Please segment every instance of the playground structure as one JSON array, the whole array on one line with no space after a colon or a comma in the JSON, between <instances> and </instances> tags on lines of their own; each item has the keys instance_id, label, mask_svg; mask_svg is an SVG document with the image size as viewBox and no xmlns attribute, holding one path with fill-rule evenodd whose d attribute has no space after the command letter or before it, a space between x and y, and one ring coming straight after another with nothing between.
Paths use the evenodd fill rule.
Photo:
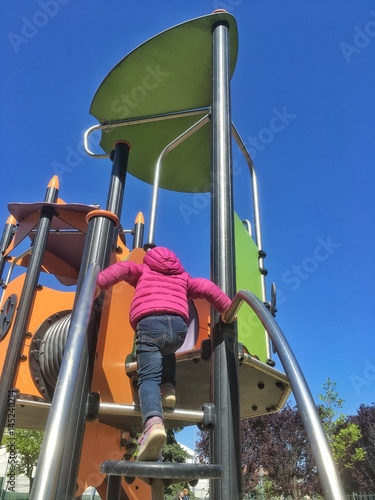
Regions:
<instances>
[{"instance_id":1,"label":"playground structure","mask_svg":"<svg viewBox=\"0 0 375 500\"><path fill-rule=\"evenodd\" d=\"M332 455L306 382L286 340L274 319L277 292L272 287L271 300L267 303L257 184L254 166L230 115L230 79L235 69L238 46L236 20L222 9L160 33L131 52L107 75L93 98L90 113L100 122L85 133L85 145L88 155L112 161L106 207L67 203L60 198L58 177L51 178L43 202L11 204L0 244L0 268L3 290L0 315L0 400L1 434L7 425L9 401L16 399L16 426L22 428L46 429L31 496L33 500L72 499L81 495L87 486L94 486L103 499L162 499L164 483L210 479L210 497L216 500L241 499L240 420L280 410L293 390L311 442L326 498L345 499ZM155 242L159 188L176 191L211 192L211 278L233 299L228 324L219 323L218 315L201 300L192 300L188 337L177 354L177 409L164 412L167 429L195 425L211 433L210 464L178 464L134 462L135 436L142 430L137 391L137 365L134 353L134 334L124 313L130 306L133 288L122 282L94 300L98 271L117 260L131 259L141 263L144 254ZM250 223L241 221L233 208L231 137L237 141L250 170L255 238L249 232ZM147 238L144 242L144 216L139 213L131 230L124 230L120 223L127 172L154 186ZM89 135L100 129L102 154L89 150ZM41 284L41 271L55 276L61 285L58 290ZM277 352L286 373L277 370L272 359L272 348ZM149 92L147 99L140 95L136 107L128 99L137 92ZM15 253L27 237L33 244L20 254ZM131 248L125 235L132 235ZM14 269L25 268L18 276Z\"/></svg>"}]
</instances>

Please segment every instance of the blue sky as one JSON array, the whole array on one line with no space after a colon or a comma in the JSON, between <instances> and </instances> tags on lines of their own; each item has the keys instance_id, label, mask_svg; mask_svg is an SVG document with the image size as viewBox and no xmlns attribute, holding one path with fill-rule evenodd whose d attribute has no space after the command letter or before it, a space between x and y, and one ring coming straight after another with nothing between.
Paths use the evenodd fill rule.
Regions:
<instances>
[{"instance_id":1,"label":"blue sky","mask_svg":"<svg viewBox=\"0 0 375 500\"><path fill-rule=\"evenodd\" d=\"M322 385L328 377L337 383L337 390L345 402L344 412L354 414L361 403L370 404L374 401L375 369L374 253L374 115L375 6L370 0L262 1L235 0L211 1L158 1L5 0L1 4L0 45L2 63L0 131L0 158L2 185L0 215L4 223L8 216L7 203L15 201L41 201L51 176L60 171L60 196L66 201L105 205L110 169L109 161L89 158L82 150L82 132L98 122L88 113L91 101L97 88L114 65L142 42L173 25L210 13L217 7L226 8L237 20L239 35L238 61L232 81L232 118L253 157L259 180L263 238L266 259L268 291L272 282L276 283L279 295L277 320L289 340L315 397L322 392ZM206 197L162 191L156 231L156 243L174 248L192 275L209 276L209 204ZM123 227L130 228L138 211L142 210L147 220L150 210L150 188L128 175L122 220ZM249 177L246 166L234 145L235 177L235 209L242 218L250 218ZM183 212L182 203L194 207L196 213L187 219Z\"/></svg>"}]
</instances>

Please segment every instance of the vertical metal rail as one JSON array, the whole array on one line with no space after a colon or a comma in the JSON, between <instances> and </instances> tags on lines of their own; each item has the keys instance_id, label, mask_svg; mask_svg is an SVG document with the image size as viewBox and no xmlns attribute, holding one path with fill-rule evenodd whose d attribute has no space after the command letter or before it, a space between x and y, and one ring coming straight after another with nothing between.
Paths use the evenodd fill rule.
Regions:
<instances>
[{"instance_id":1,"label":"vertical metal rail","mask_svg":"<svg viewBox=\"0 0 375 500\"><path fill-rule=\"evenodd\" d=\"M54 208L50 206L44 206L41 211L38 227L35 237L22 291L19 302L17 312L4 363L0 380L0 439L1 441L6 423L8 408L8 396L14 387L15 380L29 322L31 310L34 302L36 289L37 286L50 228L54 213ZM54 176L48 184L44 201L46 203L55 203L58 197L58 189L59 185L57 176Z\"/></svg>"},{"instance_id":2,"label":"vertical metal rail","mask_svg":"<svg viewBox=\"0 0 375 500\"><path fill-rule=\"evenodd\" d=\"M53 400L47 422L42 446L38 462L38 466L30 498L44 500L62 498L56 494L60 470L62 465L65 440L71 425L70 415L75 396L75 382L78 378L82 360L87 351L86 336L89 325L97 279L99 269L98 265L92 264L88 269L77 304L72 315L71 324L58 379L54 394Z\"/></svg>"},{"instance_id":3,"label":"vertical metal rail","mask_svg":"<svg viewBox=\"0 0 375 500\"><path fill-rule=\"evenodd\" d=\"M252 293L244 289L237 293L227 314L227 321L232 322L244 300L249 304L269 334L278 354L293 391L303 422L308 437L311 444L320 479L326 498L330 500L345 500L346 497L334 459L315 404L301 369L281 329L265 305Z\"/></svg>"},{"instance_id":4,"label":"vertical metal rail","mask_svg":"<svg viewBox=\"0 0 375 500\"><path fill-rule=\"evenodd\" d=\"M0 285L4 284L3 283L2 275L6 261L5 254L6 250L11 242L15 232L17 221L11 214L8 218L5 224L3 233L0 244Z\"/></svg>"},{"instance_id":5,"label":"vertical metal rail","mask_svg":"<svg viewBox=\"0 0 375 500\"><path fill-rule=\"evenodd\" d=\"M78 280L75 306L88 268L91 264L98 264L101 270L109 265L112 253L115 249L119 220L121 216L130 145L124 141L120 141L115 144L111 156L113 163L105 211L94 211L89 214L89 223ZM70 412L70 423L68 431L65 437L65 445L56 498L60 500L74 498L85 427L85 409L90 387L91 374L96 345L97 326L100 320L101 306L94 309L91 318L87 338L87 345L76 384L75 394ZM49 499L54 500L55 496Z\"/></svg>"},{"instance_id":6,"label":"vertical metal rail","mask_svg":"<svg viewBox=\"0 0 375 500\"><path fill-rule=\"evenodd\" d=\"M212 185L211 208L211 279L221 287L230 297L234 296L236 288L234 264L235 260L234 247L234 226L233 203L232 170L229 64L229 36L227 24L220 22L213 27L213 87L212 110ZM216 425L211 438L211 463L223 465L224 477L210 483L210 498L217 500L238 499L242 498L239 394L237 342L237 334L235 325L217 324L218 314L212 311L215 326L212 333L211 379L212 389L212 399L216 408Z\"/></svg>"}]
</instances>

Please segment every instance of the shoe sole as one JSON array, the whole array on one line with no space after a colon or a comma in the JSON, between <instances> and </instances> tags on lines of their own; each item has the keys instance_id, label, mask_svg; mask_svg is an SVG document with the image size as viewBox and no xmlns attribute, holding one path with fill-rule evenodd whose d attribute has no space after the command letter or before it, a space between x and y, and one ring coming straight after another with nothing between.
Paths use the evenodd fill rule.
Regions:
<instances>
[{"instance_id":1,"label":"shoe sole","mask_svg":"<svg viewBox=\"0 0 375 500\"><path fill-rule=\"evenodd\" d=\"M142 451L138 454L137 459L139 461L158 461L160 457L161 448L162 449L166 442L166 436L165 432L161 431L154 431L149 437L146 445Z\"/></svg>"},{"instance_id":2,"label":"shoe sole","mask_svg":"<svg viewBox=\"0 0 375 500\"><path fill-rule=\"evenodd\" d=\"M167 396L162 399L162 407L168 409L174 409L176 401L176 400L175 396L169 395L171 396Z\"/></svg>"}]
</instances>

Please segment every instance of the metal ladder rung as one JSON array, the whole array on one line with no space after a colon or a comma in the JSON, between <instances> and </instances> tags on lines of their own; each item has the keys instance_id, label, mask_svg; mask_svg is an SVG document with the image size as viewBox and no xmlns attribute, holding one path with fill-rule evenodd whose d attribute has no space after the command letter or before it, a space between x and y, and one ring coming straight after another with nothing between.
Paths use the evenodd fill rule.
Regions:
<instances>
[{"instance_id":1,"label":"metal ladder rung","mask_svg":"<svg viewBox=\"0 0 375 500\"><path fill-rule=\"evenodd\" d=\"M122 476L130 478L138 477L146 481L149 479L165 479L174 482L180 482L198 479L216 479L222 477L223 473L223 469L222 465L206 464L175 463L153 462L119 461L106 461L101 466L101 472L111 476Z\"/></svg>"},{"instance_id":2,"label":"metal ladder rung","mask_svg":"<svg viewBox=\"0 0 375 500\"><path fill-rule=\"evenodd\" d=\"M101 467L101 472L107 474L107 500L119 500L121 488L121 476L125 477L126 482L131 483L136 477L141 479L151 486L152 500L162 500L164 497L164 486L169 484L202 479L220 479L223 475L223 466L210 464L171 463L155 462L117 461L105 461Z\"/></svg>"}]
</instances>

